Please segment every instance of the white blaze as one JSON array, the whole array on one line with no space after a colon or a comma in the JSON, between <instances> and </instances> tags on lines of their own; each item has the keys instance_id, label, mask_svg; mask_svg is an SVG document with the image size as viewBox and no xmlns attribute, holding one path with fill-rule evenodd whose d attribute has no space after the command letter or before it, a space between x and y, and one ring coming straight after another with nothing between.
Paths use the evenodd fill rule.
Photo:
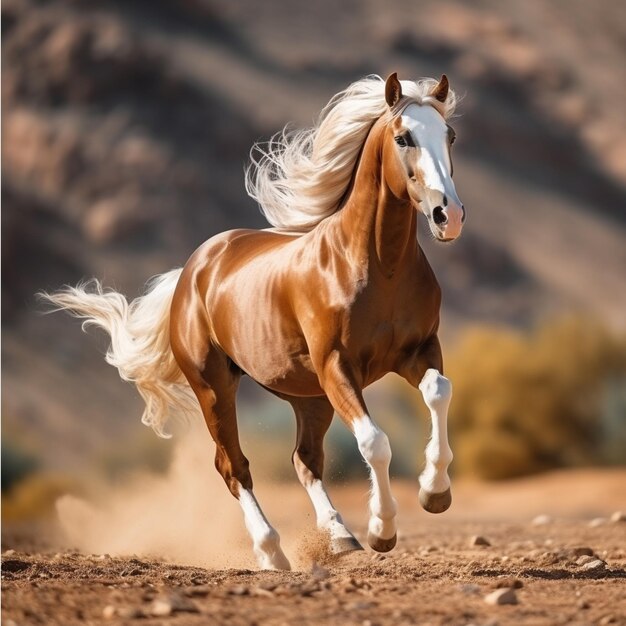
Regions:
<instances>
[{"instance_id":1,"label":"white blaze","mask_svg":"<svg viewBox=\"0 0 626 626\"><path fill-rule=\"evenodd\" d=\"M409 130L416 145L421 150L417 165L424 177L424 183L427 191L439 192L445 195L453 202L460 206L461 203L457 195L451 175L451 165L449 151L448 129L445 120L432 106L411 104L403 111L401 118L404 127Z\"/></svg>"}]
</instances>

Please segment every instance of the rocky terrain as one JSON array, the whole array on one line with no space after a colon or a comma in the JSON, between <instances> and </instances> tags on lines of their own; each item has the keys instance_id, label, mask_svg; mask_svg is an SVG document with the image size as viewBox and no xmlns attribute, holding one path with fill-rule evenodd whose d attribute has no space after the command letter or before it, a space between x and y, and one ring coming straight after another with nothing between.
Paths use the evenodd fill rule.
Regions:
<instances>
[{"instance_id":1,"label":"rocky terrain","mask_svg":"<svg viewBox=\"0 0 626 626\"><path fill-rule=\"evenodd\" d=\"M269 491L263 499L276 522L295 568L292 572L260 572L252 565L200 567L184 566L145 555L85 554L52 539L5 533L2 558L2 591L3 623L8 625L65 624L234 624L300 624L409 625L552 626L559 624L606 626L626 624L626 516L613 508L623 503L624 472L580 472L559 474L492 486L455 484L456 503L450 512L434 517L418 510L415 485L394 484L400 507L398 548L384 556L367 551L334 558L327 555L323 540L316 538L305 518L308 509L303 490L295 485ZM362 540L364 530L363 484L332 490L341 512L361 522L353 525ZM244 524L231 518L230 506L220 507L222 532ZM228 551L241 546L224 544L224 537L215 533L210 541ZM200 547L208 539L198 535ZM250 550L242 533L243 548ZM220 527L212 522L213 533Z\"/></svg>"}]
</instances>

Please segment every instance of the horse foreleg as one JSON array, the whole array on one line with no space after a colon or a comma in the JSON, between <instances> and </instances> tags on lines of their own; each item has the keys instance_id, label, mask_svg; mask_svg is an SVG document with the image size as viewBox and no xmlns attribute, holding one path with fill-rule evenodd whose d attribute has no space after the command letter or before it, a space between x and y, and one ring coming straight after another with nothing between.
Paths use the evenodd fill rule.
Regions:
<instances>
[{"instance_id":1,"label":"horse foreleg","mask_svg":"<svg viewBox=\"0 0 626 626\"><path fill-rule=\"evenodd\" d=\"M318 528L328 533L332 552L336 554L362 549L361 545L346 528L341 516L333 505L322 482L324 458L323 439L333 419L333 408L327 398L301 398L291 397L287 399L293 407L297 422L297 442L293 457L293 463L299 479L309 495L315 511Z\"/></svg>"},{"instance_id":2,"label":"horse foreleg","mask_svg":"<svg viewBox=\"0 0 626 626\"><path fill-rule=\"evenodd\" d=\"M370 470L371 490L369 503L370 515L368 526L368 543L371 548L379 552L387 552L396 545L396 517L397 505L392 495L389 476L389 467L391 459L391 450L388 437L369 416L360 388L349 365L335 352L327 358L322 370L322 385L332 405L354 434L360 451Z\"/></svg>"},{"instance_id":3,"label":"horse foreleg","mask_svg":"<svg viewBox=\"0 0 626 626\"><path fill-rule=\"evenodd\" d=\"M423 346L418 354L399 371L411 384L418 387L430 412L432 427L431 438L425 450L426 462L425 468L420 477L420 487L419 500L425 510L432 513L440 513L448 509L451 504L450 480L447 471L453 457L448 441L447 428L448 410L452 395L452 386L449 380L442 375L443 367L441 350L438 338L434 336Z\"/></svg>"},{"instance_id":4,"label":"horse foreleg","mask_svg":"<svg viewBox=\"0 0 626 626\"><path fill-rule=\"evenodd\" d=\"M448 442L447 429L447 421L448 409L452 394L452 387L450 381L439 373L436 369L428 369L418 386L430 411L432 426L431 439L426 448L426 466L420 477L420 502L425 510L432 513L439 513L448 509L451 503L450 480L447 471L449 466L453 459L453 454Z\"/></svg>"}]
</instances>

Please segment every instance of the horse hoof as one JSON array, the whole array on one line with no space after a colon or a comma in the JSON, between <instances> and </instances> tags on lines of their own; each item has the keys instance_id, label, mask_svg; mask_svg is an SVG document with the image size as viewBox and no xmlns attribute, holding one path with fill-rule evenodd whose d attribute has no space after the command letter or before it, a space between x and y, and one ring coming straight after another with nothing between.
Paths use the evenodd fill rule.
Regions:
<instances>
[{"instance_id":1,"label":"horse hoof","mask_svg":"<svg viewBox=\"0 0 626 626\"><path fill-rule=\"evenodd\" d=\"M338 538L333 538L331 541L331 552L335 555L343 554L348 552L355 551L363 550L363 548L359 542L353 537L342 537Z\"/></svg>"},{"instance_id":2,"label":"horse hoof","mask_svg":"<svg viewBox=\"0 0 626 626\"><path fill-rule=\"evenodd\" d=\"M452 500L450 488L445 491L440 493L430 493L422 489L419 492L419 501L424 510L431 513L436 514L444 512L450 507Z\"/></svg>"},{"instance_id":3,"label":"horse hoof","mask_svg":"<svg viewBox=\"0 0 626 626\"><path fill-rule=\"evenodd\" d=\"M383 553L388 552L394 548L396 544L397 540L397 534L394 534L390 539L384 539L376 536L368 532L367 540L369 545L374 551Z\"/></svg>"}]
</instances>

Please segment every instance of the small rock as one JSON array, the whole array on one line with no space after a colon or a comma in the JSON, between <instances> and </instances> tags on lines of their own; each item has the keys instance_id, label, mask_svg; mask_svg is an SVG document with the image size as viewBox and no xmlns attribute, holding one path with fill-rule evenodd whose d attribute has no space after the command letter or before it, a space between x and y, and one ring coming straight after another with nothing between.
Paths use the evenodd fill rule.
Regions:
<instances>
[{"instance_id":1,"label":"small rock","mask_svg":"<svg viewBox=\"0 0 626 626\"><path fill-rule=\"evenodd\" d=\"M470 538L470 546L491 546L491 543L484 537L483 536L475 535Z\"/></svg>"},{"instance_id":2,"label":"small rock","mask_svg":"<svg viewBox=\"0 0 626 626\"><path fill-rule=\"evenodd\" d=\"M626 522L626 513L625 513L621 511L616 511L611 515L610 520L612 523Z\"/></svg>"},{"instance_id":3,"label":"small rock","mask_svg":"<svg viewBox=\"0 0 626 626\"><path fill-rule=\"evenodd\" d=\"M144 613L141 609L134 607L121 607L116 611L117 616L123 619L135 619L144 617Z\"/></svg>"},{"instance_id":4,"label":"small rock","mask_svg":"<svg viewBox=\"0 0 626 626\"><path fill-rule=\"evenodd\" d=\"M211 590L209 586L205 585L196 585L185 590L186 595L193 597L203 597L208 596Z\"/></svg>"},{"instance_id":5,"label":"small rock","mask_svg":"<svg viewBox=\"0 0 626 626\"><path fill-rule=\"evenodd\" d=\"M594 554L594 550L589 547L576 547L571 549L571 553L576 557L585 556L593 556Z\"/></svg>"},{"instance_id":6,"label":"small rock","mask_svg":"<svg viewBox=\"0 0 626 626\"><path fill-rule=\"evenodd\" d=\"M12 556L16 554L16 551L13 549L7 549L9 550L5 550L3 553L4 556Z\"/></svg>"},{"instance_id":7,"label":"small rock","mask_svg":"<svg viewBox=\"0 0 626 626\"><path fill-rule=\"evenodd\" d=\"M544 514L536 516L532 521L531 524L535 526L539 526L551 524L553 522L553 518L551 516Z\"/></svg>"},{"instance_id":8,"label":"small rock","mask_svg":"<svg viewBox=\"0 0 626 626\"><path fill-rule=\"evenodd\" d=\"M314 561L311 568L311 574L314 579L319 580L324 580L330 577L330 572L325 568L321 566L316 562Z\"/></svg>"},{"instance_id":9,"label":"small rock","mask_svg":"<svg viewBox=\"0 0 626 626\"><path fill-rule=\"evenodd\" d=\"M591 520L588 525L593 528L601 526L605 524L607 520L605 520L607 519L602 517L598 517Z\"/></svg>"},{"instance_id":10,"label":"small rock","mask_svg":"<svg viewBox=\"0 0 626 626\"><path fill-rule=\"evenodd\" d=\"M494 591L483 598L487 604L494 605L516 604L518 603L516 594L513 588L502 588Z\"/></svg>"},{"instance_id":11,"label":"small rock","mask_svg":"<svg viewBox=\"0 0 626 626\"><path fill-rule=\"evenodd\" d=\"M102 614L104 619L113 619L116 615L117 612L115 607L112 605L107 605L103 610Z\"/></svg>"},{"instance_id":12,"label":"small rock","mask_svg":"<svg viewBox=\"0 0 626 626\"><path fill-rule=\"evenodd\" d=\"M254 596L261 597L274 597L274 595L270 590L264 589L260 587L255 587L250 590L250 594Z\"/></svg>"},{"instance_id":13,"label":"small rock","mask_svg":"<svg viewBox=\"0 0 626 626\"><path fill-rule=\"evenodd\" d=\"M499 589L506 588L515 589L519 589L523 587L522 581L514 577L507 576L497 580L495 584L495 588Z\"/></svg>"},{"instance_id":14,"label":"small rock","mask_svg":"<svg viewBox=\"0 0 626 626\"><path fill-rule=\"evenodd\" d=\"M590 604L586 600L580 599L579 599L577 603L577 607L580 609L585 610L590 608Z\"/></svg>"},{"instance_id":15,"label":"small rock","mask_svg":"<svg viewBox=\"0 0 626 626\"><path fill-rule=\"evenodd\" d=\"M149 611L150 615L156 617L165 617L171 615L173 612L174 608L171 602L167 599L155 599L152 604Z\"/></svg>"},{"instance_id":16,"label":"small rock","mask_svg":"<svg viewBox=\"0 0 626 626\"><path fill-rule=\"evenodd\" d=\"M243 586L236 586L229 589L228 592L229 595L240 596L244 596L249 594L249 591L247 587Z\"/></svg>"},{"instance_id":17,"label":"small rock","mask_svg":"<svg viewBox=\"0 0 626 626\"><path fill-rule=\"evenodd\" d=\"M582 568L585 571L597 571L604 570L607 564L597 558L583 565Z\"/></svg>"},{"instance_id":18,"label":"small rock","mask_svg":"<svg viewBox=\"0 0 626 626\"><path fill-rule=\"evenodd\" d=\"M596 558L592 555L584 554L579 557L576 561L576 565L582 566L588 563L596 560Z\"/></svg>"},{"instance_id":19,"label":"small rock","mask_svg":"<svg viewBox=\"0 0 626 626\"><path fill-rule=\"evenodd\" d=\"M616 617L612 615L608 615L604 617L598 622L599 626L607 626L611 624L615 624L619 622L618 621Z\"/></svg>"}]
</instances>

